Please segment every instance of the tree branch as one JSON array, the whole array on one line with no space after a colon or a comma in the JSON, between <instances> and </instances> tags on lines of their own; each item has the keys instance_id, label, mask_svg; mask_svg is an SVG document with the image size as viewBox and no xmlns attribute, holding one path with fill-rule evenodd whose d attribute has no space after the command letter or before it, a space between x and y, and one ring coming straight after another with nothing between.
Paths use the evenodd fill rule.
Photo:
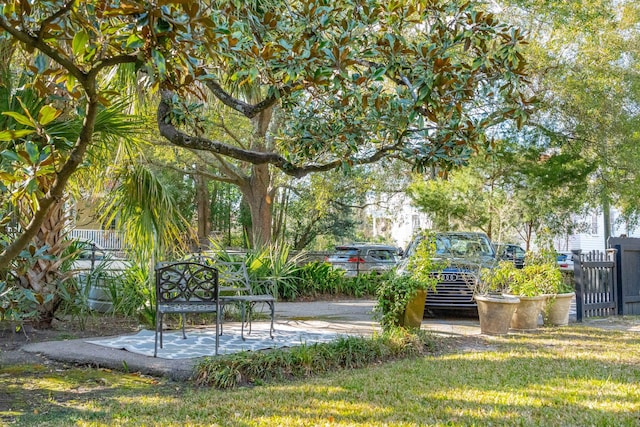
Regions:
<instances>
[{"instance_id":1,"label":"tree branch","mask_svg":"<svg viewBox=\"0 0 640 427\"><path fill-rule=\"evenodd\" d=\"M309 164L302 166L295 166L278 153L247 150L220 142L197 136L191 136L175 128L168 119L171 108L169 101L172 97L171 91L164 90L157 111L157 123L161 135L174 145L189 149L207 151L215 155L226 156L256 165L269 164L279 169L288 175L300 178L309 174L319 172L325 172L339 167L346 162L352 165L361 165L373 163L396 152L402 143L402 139L392 145L383 146L370 155L363 157L354 157L346 159L337 159L319 164Z\"/></svg>"},{"instance_id":2,"label":"tree branch","mask_svg":"<svg viewBox=\"0 0 640 427\"><path fill-rule=\"evenodd\" d=\"M210 78L205 81L206 87L225 105L239 112L250 119L277 103L280 98L292 92L298 86L289 86L279 89L275 93L256 104L250 104L235 98L227 92L214 80Z\"/></svg>"},{"instance_id":3,"label":"tree branch","mask_svg":"<svg viewBox=\"0 0 640 427\"><path fill-rule=\"evenodd\" d=\"M34 48L39 50L59 64L72 75L82 84L86 84L87 77L85 73L73 63L71 59L66 56L61 55L59 52L43 42L40 38L33 36L24 31L18 30L11 25L3 15L0 15L0 27L6 31L19 41L31 48Z\"/></svg>"},{"instance_id":4,"label":"tree branch","mask_svg":"<svg viewBox=\"0 0 640 427\"><path fill-rule=\"evenodd\" d=\"M50 16L43 20L40 26L38 33L38 39L42 39L46 30L47 25L54 21L56 19L60 17L70 11L72 7L76 0L69 0L62 8Z\"/></svg>"}]
</instances>

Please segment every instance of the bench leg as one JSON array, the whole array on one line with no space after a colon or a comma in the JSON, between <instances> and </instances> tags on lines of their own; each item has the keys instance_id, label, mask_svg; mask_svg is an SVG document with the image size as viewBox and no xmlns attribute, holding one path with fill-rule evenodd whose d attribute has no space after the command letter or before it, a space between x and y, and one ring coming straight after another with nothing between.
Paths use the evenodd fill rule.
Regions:
<instances>
[{"instance_id":1,"label":"bench leg","mask_svg":"<svg viewBox=\"0 0 640 427\"><path fill-rule=\"evenodd\" d=\"M246 305L244 302L240 302L241 310L241 337L243 341L245 340L244 333L244 328L246 317Z\"/></svg>"},{"instance_id":2,"label":"bench leg","mask_svg":"<svg viewBox=\"0 0 640 427\"><path fill-rule=\"evenodd\" d=\"M218 306L216 312L216 328L215 349L215 353L216 357L218 355L219 343L219 337L222 333L222 324L221 320L222 316L221 317L222 306Z\"/></svg>"},{"instance_id":3,"label":"bench leg","mask_svg":"<svg viewBox=\"0 0 640 427\"><path fill-rule=\"evenodd\" d=\"M220 313L219 317L217 312L216 314L219 325L219 333L218 330L218 325L216 325L216 330L217 334L222 336L223 332L224 312L226 303L222 302L220 304Z\"/></svg>"},{"instance_id":4,"label":"bench leg","mask_svg":"<svg viewBox=\"0 0 640 427\"><path fill-rule=\"evenodd\" d=\"M274 334L274 326L275 308L275 304L272 300L272 302L268 303L270 307L271 311L271 317L270 336L272 340L274 337L273 332Z\"/></svg>"},{"instance_id":5,"label":"bench leg","mask_svg":"<svg viewBox=\"0 0 640 427\"><path fill-rule=\"evenodd\" d=\"M182 327L183 339L186 339L185 327L186 323L186 315L185 313L181 313L182 319Z\"/></svg>"},{"instance_id":6,"label":"bench leg","mask_svg":"<svg viewBox=\"0 0 640 427\"><path fill-rule=\"evenodd\" d=\"M161 349L163 344L162 341L162 313L160 313L156 312L156 321L155 334L154 353L154 357L157 357L158 343L158 334L160 334L160 347Z\"/></svg>"}]
</instances>

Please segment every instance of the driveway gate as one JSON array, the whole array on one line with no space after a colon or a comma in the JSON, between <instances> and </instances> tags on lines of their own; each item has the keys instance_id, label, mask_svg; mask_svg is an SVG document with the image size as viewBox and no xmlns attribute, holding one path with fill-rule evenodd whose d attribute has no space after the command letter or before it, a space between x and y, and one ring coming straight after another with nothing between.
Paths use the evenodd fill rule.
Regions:
<instances>
[{"instance_id":1,"label":"driveway gate","mask_svg":"<svg viewBox=\"0 0 640 427\"><path fill-rule=\"evenodd\" d=\"M610 249L606 253L594 251L582 254L581 250L573 250L574 270L576 294L576 315L578 323L588 317L597 317L614 315L618 314L618 292L616 268L615 249Z\"/></svg>"}]
</instances>

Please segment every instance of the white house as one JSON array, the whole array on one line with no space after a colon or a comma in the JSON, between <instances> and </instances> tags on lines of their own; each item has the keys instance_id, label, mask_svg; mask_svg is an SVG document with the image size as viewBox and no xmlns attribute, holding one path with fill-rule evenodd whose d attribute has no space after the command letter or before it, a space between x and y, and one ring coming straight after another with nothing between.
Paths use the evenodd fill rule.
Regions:
<instances>
[{"instance_id":1,"label":"white house","mask_svg":"<svg viewBox=\"0 0 640 427\"><path fill-rule=\"evenodd\" d=\"M586 224L586 231L556 238L554 242L557 251L570 251L576 249L580 249L584 252L594 251L592 250L603 251L607 248L605 240L605 225L604 216L601 211L597 211L588 216L583 216L574 218L575 222ZM616 208L612 208L610 213L611 237L619 237L623 235L629 237L640 237L640 227L628 223L620 219L619 211Z\"/></svg>"},{"instance_id":2,"label":"white house","mask_svg":"<svg viewBox=\"0 0 640 427\"><path fill-rule=\"evenodd\" d=\"M366 214L371 217L371 221L372 227L371 231L373 237L384 236L393 241L395 245L402 248L406 248L414 235L421 229L426 229L431 227L431 221L427 215L411 205L410 200L404 193L397 193L393 194L386 194L382 196L378 195L378 200L374 203L370 204L366 210Z\"/></svg>"}]
</instances>

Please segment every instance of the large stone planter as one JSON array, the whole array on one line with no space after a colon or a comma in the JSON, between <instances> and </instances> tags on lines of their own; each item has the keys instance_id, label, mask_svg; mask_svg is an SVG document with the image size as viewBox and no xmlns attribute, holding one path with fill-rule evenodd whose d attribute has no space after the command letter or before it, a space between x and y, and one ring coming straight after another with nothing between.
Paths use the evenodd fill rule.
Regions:
<instances>
[{"instance_id":1,"label":"large stone planter","mask_svg":"<svg viewBox=\"0 0 640 427\"><path fill-rule=\"evenodd\" d=\"M558 294L550 298L548 302L548 307L545 311L545 324L556 326L566 326L569 322L569 315L572 301L575 296L574 292L563 294Z\"/></svg>"},{"instance_id":2,"label":"large stone planter","mask_svg":"<svg viewBox=\"0 0 640 427\"><path fill-rule=\"evenodd\" d=\"M113 305L109 282L106 277L96 277L85 274L80 274L78 277L81 292L84 292L87 297L87 304L90 309L102 313L108 313L113 311Z\"/></svg>"},{"instance_id":3,"label":"large stone planter","mask_svg":"<svg viewBox=\"0 0 640 427\"><path fill-rule=\"evenodd\" d=\"M399 325L408 328L420 328L424 317L425 303L427 294L427 290L419 290L416 295L409 301L401 319L399 319Z\"/></svg>"},{"instance_id":4,"label":"large stone planter","mask_svg":"<svg viewBox=\"0 0 640 427\"><path fill-rule=\"evenodd\" d=\"M518 296L520 300L511 320L511 329L518 330L535 330L538 326L539 317L544 307L547 298L544 294L539 296L528 297Z\"/></svg>"},{"instance_id":5,"label":"large stone planter","mask_svg":"<svg viewBox=\"0 0 640 427\"><path fill-rule=\"evenodd\" d=\"M514 313L520 301L518 297L508 296L485 296L478 295L474 297L477 303L479 316L481 333L491 335L504 335L508 333L511 321Z\"/></svg>"}]
</instances>

